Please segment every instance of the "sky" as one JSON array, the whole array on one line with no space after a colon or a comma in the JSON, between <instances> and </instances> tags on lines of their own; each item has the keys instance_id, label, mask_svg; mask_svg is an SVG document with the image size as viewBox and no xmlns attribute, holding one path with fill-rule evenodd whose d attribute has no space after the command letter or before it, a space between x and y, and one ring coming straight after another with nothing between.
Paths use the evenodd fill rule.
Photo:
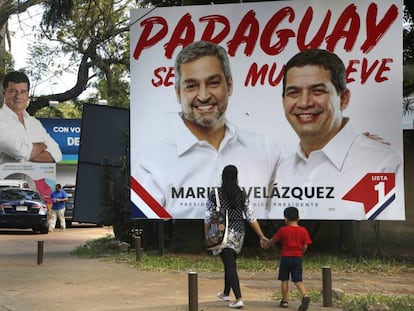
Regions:
<instances>
[{"instance_id":1,"label":"sky","mask_svg":"<svg viewBox=\"0 0 414 311\"><path fill-rule=\"evenodd\" d=\"M36 33L42 17L42 11L40 6L36 6L31 8L24 13L18 15L13 15L9 20L8 28L11 34L11 53L15 61L15 69L20 69L27 66L30 61L28 58L28 53L29 45L37 40L34 35ZM76 82L76 74L66 74L61 77L52 76L44 77L40 83L36 86L34 95L46 95L63 92L73 87ZM67 61L64 55L59 55L58 53L56 63L66 63ZM9 48L6 42L6 49ZM48 43L46 39L44 43Z\"/></svg>"}]
</instances>

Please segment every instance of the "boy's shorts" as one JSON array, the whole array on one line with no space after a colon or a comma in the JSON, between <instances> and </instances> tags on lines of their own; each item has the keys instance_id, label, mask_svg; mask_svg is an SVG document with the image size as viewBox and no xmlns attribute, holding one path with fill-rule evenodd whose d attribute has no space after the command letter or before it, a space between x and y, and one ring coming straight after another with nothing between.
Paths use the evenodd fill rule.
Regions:
<instances>
[{"instance_id":1,"label":"boy's shorts","mask_svg":"<svg viewBox=\"0 0 414 311\"><path fill-rule=\"evenodd\" d=\"M292 282L297 283L295 282L300 282L303 280L302 277L303 272L302 267L302 257L287 256L283 256L280 258L279 271L278 280L284 281L289 280L289 274L291 277Z\"/></svg>"}]
</instances>

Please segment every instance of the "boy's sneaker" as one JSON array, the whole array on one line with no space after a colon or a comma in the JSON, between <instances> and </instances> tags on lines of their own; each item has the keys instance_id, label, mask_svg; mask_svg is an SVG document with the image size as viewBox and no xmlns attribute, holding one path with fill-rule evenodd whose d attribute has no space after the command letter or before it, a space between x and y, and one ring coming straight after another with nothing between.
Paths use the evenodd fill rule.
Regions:
<instances>
[{"instance_id":1,"label":"boy's sneaker","mask_svg":"<svg viewBox=\"0 0 414 311\"><path fill-rule=\"evenodd\" d=\"M279 307L284 308L288 308L288 302L283 300L281 300L279 306Z\"/></svg>"},{"instance_id":2,"label":"boy's sneaker","mask_svg":"<svg viewBox=\"0 0 414 311\"><path fill-rule=\"evenodd\" d=\"M217 292L217 297L225 301L229 301L230 299L230 297L225 295L224 293L219 292L218 294Z\"/></svg>"},{"instance_id":3,"label":"boy's sneaker","mask_svg":"<svg viewBox=\"0 0 414 311\"><path fill-rule=\"evenodd\" d=\"M301 304L298 309L300 311L306 311L308 309L310 301L310 297L308 296L303 296Z\"/></svg>"}]
</instances>

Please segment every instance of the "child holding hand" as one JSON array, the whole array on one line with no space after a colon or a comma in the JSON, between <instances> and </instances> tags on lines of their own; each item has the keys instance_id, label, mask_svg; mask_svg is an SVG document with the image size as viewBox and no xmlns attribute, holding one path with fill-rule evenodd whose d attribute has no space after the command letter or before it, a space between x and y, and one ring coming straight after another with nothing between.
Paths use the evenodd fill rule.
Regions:
<instances>
[{"instance_id":1,"label":"child holding hand","mask_svg":"<svg viewBox=\"0 0 414 311\"><path fill-rule=\"evenodd\" d=\"M281 282L281 287L282 299L279 306L283 308L288 308L288 288L289 276L300 292L302 296L302 300L298 311L307 311L310 302L310 298L303 283L302 272L302 258L308 247L312 242L308 232L306 228L298 225L299 219L298 209L294 207L287 207L284 211L285 222L286 226L281 227L270 240L265 243L265 247L268 248L277 243L281 243L279 270L278 278Z\"/></svg>"}]
</instances>

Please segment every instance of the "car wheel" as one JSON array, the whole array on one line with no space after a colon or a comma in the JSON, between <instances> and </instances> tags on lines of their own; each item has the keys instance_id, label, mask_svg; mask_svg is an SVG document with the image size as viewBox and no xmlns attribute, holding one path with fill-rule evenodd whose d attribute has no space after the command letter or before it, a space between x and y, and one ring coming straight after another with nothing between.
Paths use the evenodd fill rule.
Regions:
<instances>
[{"instance_id":1,"label":"car wheel","mask_svg":"<svg viewBox=\"0 0 414 311\"><path fill-rule=\"evenodd\" d=\"M42 234L48 234L49 231L47 226L41 226L39 231L41 235Z\"/></svg>"},{"instance_id":2,"label":"car wheel","mask_svg":"<svg viewBox=\"0 0 414 311\"><path fill-rule=\"evenodd\" d=\"M66 220L66 226L67 228L72 227L72 221L70 220Z\"/></svg>"}]
</instances>

